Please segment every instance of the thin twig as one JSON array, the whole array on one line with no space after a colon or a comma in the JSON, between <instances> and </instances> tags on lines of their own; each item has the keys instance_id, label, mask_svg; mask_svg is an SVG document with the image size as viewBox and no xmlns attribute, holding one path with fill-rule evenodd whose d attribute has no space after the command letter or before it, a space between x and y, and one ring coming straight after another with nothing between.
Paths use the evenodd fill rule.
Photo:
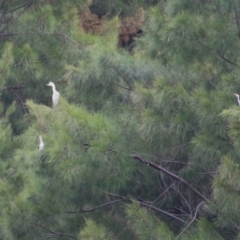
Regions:
<instances>
[{"instance_id":1,"label":"thin twig","mask_svg":"<svg viewBox=\"0 0 240 240\"><path fill-rule=\"evenodd\" d=\"M78 238L71 235L66 234L62 233L59 233L49 229L46 227L40 224L35 224L35 226L38 226L50 232L55 235L59 236L60 237L68 237L72 239L78 239Z\"/></svg>"},{"instance_id":2,"label":"thin twig","mask_svg":"<svg viewBox=\"0 0 240 240\"><path fill-rule=\"evenodd\" d=\"M181 236L183 232L187 230L192 223L196 220L197 214L200 207L204 202L203 200L202 202L200 202L196 209L195 213L193 218L188 224L180 233L176 238L177 239Z\"/></svg>"},{"instance_id":3,"label":"thin twig","mask_svg":"<svg viewBox=\"0 0 240 240\"><path fill-rule=\"evenodd\" d=\"M26 107L24 106L26 106L23 102L19 95L15 92L14 92L17 97L18 98L25 113L27 113Z\"/></svg>"},{"instance_id":4,"label":"thin twig","mask_svg":"<svg viewBox=\"0 0 240 240\"><path fill-rule=\"evenodd\" d=\"M104 207L111 204L122 201L123 200L119 199L117 200L111 201L103 204L96 207L84 210L74 211L67 211L64 213L78 213L91 212L99 209L100 208Z\"/></svg>"},{"instance_id":5,"label":"thin twig","mask_svg":"<svg viewBox=\"0 0 240 240\"><path fill-rule=\"evenodd\" d=\"M6 36L17 35L30 34L34 34L49 35L56 35L61 36L80 46L84 46L83 45L79 43L67 35L62 33L54 32L49 32L33 31L29 31L27 32L20 32L6 33L0 34L0 36L1 36L5 37L4 36L8 37Z\"/></svg>"},{"instance_id":6,"label":"thin twig","mask_svg":"<svg viewBox=\"0 0 240 240\"><path fill-rule=\"evenodd\" d=\"M28 4L24 5L25 6L21 13L15 18L11 20L11 21L7 23L3 29L1 29L1 33L3 33L5 29L7 29L9 25L13 23L20 18L22 14L26 11L28 7L29 7L34 3L29 2ZM3 14L2 19L4 16Z\"/></svg>"},{"instance_id":7,"label":"thin twig","mask_svg":"<svg viewBox=\"0 0 240 240\"><path fill-rule=\"evenodd\" d=\"M189 211L192 219L192 210L189 204L185 198L182 194L180 190L179 192L177 189L175 189L178 193L183 199L185 203L189 209Z\"/></svg>"},{"instance_id":8,"label":"thin twig","mask_svg":"<svg viewBox=\"0 0 240 240\"><path fill-rule=\"evenodd\" d=\"M29 5L32 5L33 3L33 1L29 1L29 2L21 6L10 10L3 13L2 16L6 15L7 14L15 11L21 9L19 8L23 8Z\"/></svg>"},{"instance_id":9,"label":"thin twig","mask_svg":"<svg viewBox=\"0 0 240 240\"><path fill-rule=\"evenodd\" d=\"M185 144L178 149L174 156L170 161L174 161L180 151L188 145L191 144L189 142Z\"/></svg>"},{"instance_id":10,"label":"thin twig","mask_svg":"<svg viewBox=\"0 0 240 240\"><path fill-rule=\"evenodd\" d=\"M143 201L135 200L141 205L139 206L143 206L151 209L157 211L155 212L159 212L169 217L179 221L183 223L187 223L185 221L180 218L176 217L175 215L161 209L154 206ZM107 195L120 199L132 202L132 199L127 197L126 197L116 194L105 192Z\"/></svg>"},{"instance_id":11,"label":"thin twig","mask_svg":"<svg viewBox=\"0 0 240 240\"><path fill-rule=\"evenodd\" d=\"M16 168L15 170L5 177L5 179L7 179L11 177L17 170Z\"/></svg>"},{"instance_id":12,"label":"thin twig","mask_svg":"<svg viewBox=\"0 0 240 240\"><path fill-rule=\"evenodd\" d=\"M174 181L171 185L171 186L170 186L162 193L152 202L154 203L161 197L164 195L165 195L166 191L167 193L169 189L172 188L172 187L175 183Z\"/></svg>"}]
</instances>

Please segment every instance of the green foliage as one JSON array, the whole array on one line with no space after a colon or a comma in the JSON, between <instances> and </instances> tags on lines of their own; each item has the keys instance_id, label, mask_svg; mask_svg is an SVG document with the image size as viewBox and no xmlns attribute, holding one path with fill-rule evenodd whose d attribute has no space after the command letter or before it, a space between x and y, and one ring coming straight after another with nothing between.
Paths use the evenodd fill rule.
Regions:
<instances>
[{"instance_id":1,"label":"green foliage","mask_svg":"<svg viewBox=\"0 0 240 240\"><path fill-rule=\"evenodd\" d=\"M103 1L38 1L26 3L22 1L1 1L0 86L1 93L0 116L0 204L1 208L0 239L45 239L49 238L78 239L197 239L238 239L240 219L238 215L240 178L239 164L240 150L240 114L237 100L233 93L240 93L239 80L239 7L237 1L178 1L174 0L156 1L137 1L130 4L124 1L115 2ZM122 17L133 15L139 7L143 7L147 15L142 36L136 39L136 46L129 52L118 47L120 22ZM102 31L98 34L85 33L80 27L79 14L87 5L100 16L110 13L102 21ZM53 81L60 94L60 100L57 106L51 109L51 90L45 84ZM44 150L38 151L40 134L44 143ZM148 7L160 3L154 7Z\"/></svg>"},{"instance_id":2,"label":"green foliage","mask_svg":"<svg viewBox=\"0 0 240 240\"><path fill-rule=\"evenodd\" d=\"M159 222L157 218L156 218L150 214L148 214L147 210L142 208L135 202L133 204L129 205L126 211L130 221L129 225L133 228L137 236L137 239L155 239L159 240L163 239L170 240L174 239L174 235L163 222Z\"/></svg>"},{"instance_id":3,"label":"green foliage","mask_svg":"<svg viewBox=\"0 0 240 240\"><path fill-rule=\"evenodd\" d=\"M200 240L211 239L222 240L223 238L217 233L212 224L212 223L207 220L203 218L200 218L198 222L194 229L187 234L182 235L180 239L187 240L191 240L189 239L196 240Z\"/></svg>"},{"instance_id":4,"label":"green foliage","mask_svg":"<svg viewBox=\"0 0 240 240\"><path fill-rule=\"evenodd\" d=\"M110 238L106 232L106 229L105 231L104 227L99 226L96 224L91 220L87 220L86 223L86 225L84 229L80 231L79 237L84 240L104 240L113 239L115 238Z\"/></svg>"}]
</instances>

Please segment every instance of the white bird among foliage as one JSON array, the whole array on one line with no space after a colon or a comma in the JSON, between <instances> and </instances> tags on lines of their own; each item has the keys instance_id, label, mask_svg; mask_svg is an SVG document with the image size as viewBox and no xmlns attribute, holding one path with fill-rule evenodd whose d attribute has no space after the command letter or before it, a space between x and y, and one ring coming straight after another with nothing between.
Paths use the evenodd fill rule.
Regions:
<instances>
[{"instance_id":1,"label":"white bird among foliage","mask_svg":"<svg viewBox=\"0 0 240 240\"><path fill-rule=\"evenodd\" d=\"M239 94L234 93L234 94L237 98L237 100L240 107L240 101Z\"/></svg>"},{"instance_id":2,"label":"white bird among foliage","mask_svg":"<svg viewBox=\"0 0 240 240\"><path fill-rule=\"evenodd\" d=\"M42 137L43 136L39 135L39 140L40 142L38 147L39 151L42 151L44 148L44 143L42 139Z\"/></svg>"},{"instance_id":3,"label":"white bird among foliage","mask_svg":"<svg viewBox=\"0 0 240 240\"><path fill-rule=\"evenodd\" d=\"M56 88L54 83L52 82L48 82L50 83L46 84L46 86L51 86L52 87L52 91L53 93L52 98L53 106L56 106L58 104L59 98L60 95L58 91L56 91Z\"/></svg>"}]
</instances>

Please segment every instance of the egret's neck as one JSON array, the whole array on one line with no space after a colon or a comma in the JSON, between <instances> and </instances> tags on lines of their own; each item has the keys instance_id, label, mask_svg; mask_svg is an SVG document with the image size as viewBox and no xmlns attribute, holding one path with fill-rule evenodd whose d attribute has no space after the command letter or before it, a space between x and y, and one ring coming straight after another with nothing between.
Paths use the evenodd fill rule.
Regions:
<instances>
[{"instance_id":1,"label":"egret's neck","mask_svg":"<svg viewBox=\"0 0 240 240\"><path fill-rule=\"evenodd\" d=\"M55 85L52 85L52 91L55 92L56 92L56 90Z\"/></svg>"},{"instance_id":2,"label":"egret's neck","mask_svg":"<svg viewBox=\"0 0 240 240\"><path fill-rule=\"evenodd\" d=\"M39 138L40 142L44 142L42 140L42 137L40 135Z\"/></svg>"}]
</instances>

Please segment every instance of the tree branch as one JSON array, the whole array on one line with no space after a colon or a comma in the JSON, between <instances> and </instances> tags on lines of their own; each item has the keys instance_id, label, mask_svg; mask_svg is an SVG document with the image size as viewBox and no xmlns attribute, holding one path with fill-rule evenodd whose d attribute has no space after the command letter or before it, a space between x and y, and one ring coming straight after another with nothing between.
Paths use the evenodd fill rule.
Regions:
<instances>
[{"instance_id":1,"label":"tree branch","mask_svg":"<svg viewBox=\"0 0 240 240\"><path fill-rule=\"evenodd\" d=\"M233 6L235 14L236 26L237 24L238 30L238 38L240 38L240 14L239 14L237 5L236 0L231 1L233 2Z\"/></svg>"},{"instance_id":2,"label":"tree branch","mask_svg":"<svg viewBox=\"0 0 240 240\"><path fill-rule=\"evenodd\" d=\"M174 161L180 151L188 145L191 143L189 142L185 144L178 149L174 156L170 161Z\"/></svg>"},{"instance_id":3,"label":"tree branch","mask_svg":"<svg viewBox=\"0 0 240 240\"><path fill-rule=\"evenodd\" d=\"M91 212L99 209L100 208L104 207L111 204L122 201L122 199L118 199L118 200L111 201L103 204L96 207L84 210L74 211L67 211L64 213L77 213L84 212L82 213L87 212Z\"/></svg>"},{"instance_id":4,"label":"tree branch","mask_svg":"<svg viewBox=\"0 0 240 240\"><path fill-rule=\"evenodd\" d=\"M202 202L200 202L196 209L195 213L193 218L188 224L180 233L176 238L177 239L181 236L183 232L187 230L189 227L196 219L197 214L200 207L204 202L203 200Z\"/></svg>"},{"instance_id":5,"label":"tree branch","mask_svg":"<svg viewBox=\"0 0 240 240\"><path fill-rule=\"evenodd\" d=\"M15 170L5 177L5 179L7 179L13 175L17 170L16 168Z\"/></svg>"},{"instance_id":6,"label":"tree branch","mask_svg":"<svg viewBox=\"0 0 240 240\"><path fill-rule=\"evenodd\" d=\"M227 59L221 54L219 53L221 52L217 52L217 53L219 56L220 57L224 60L233 65L237 66L238 64L235 63Z\"/></svg>"},{"instance_id":7,"label":"tree branch","mask_svg":"<svg viewBox=\"0 0 240 240\"><path fill-rule=\"evenodd\" d=\"M21 32L23 33L19 32L7 33L0 34L0 36L6 37L14 35L32 34L50 35L56 35L61 36L66 38L72 42L80 46L84 46L73 39L71 38L67 35L62 33L54 32L50 33L52 32L47 32L35 31L31 31L29 32Z\"/></svg>"},{"instance_id":8,"label":"tree branch","mask_svg":"<svg viewBox=\"0 0 240 240\"><path fill-rule=\"evenodd\" d=\"M17 10L21 8L24 8L22 12L21 11L20 15L13 19L9 22L7 23L5 27L1 30L1 33L3 33L6 28L7 28L9 24L11 24L19 18L26 10L28 8L35 3L33 1L29 1L29 2L19 7L8 11L4 13L3 14L0 20L0 22L2 21L5 15L12 12Z\"/></svg>"},{"instance_id":9,"label":"tree branch","mask_svg":"<svg viewBox=\"0 0 240 240\"><path fill-rule=\"evenodd\" d=\"M130 157L139 161L142 163L143 163L166 174L172 178L180 182L190 189L202 199L207 202L209 202L209 200L197 190L193 187L185 180L177 175L158 165L154 163L143 158L137 154L134 154L130 156Z\"/></svg>"},{"instance_id":10,"label":"tree branch","mask_svg":"<svg viewBox=\"0 0 240 240\"><path fill-rule=\"evenodd\" d=\"M3 13L2 16L3 18L3 16L8 14L9 13L13 12L22 8L28 7L34 3L32 0L30 1L25 4L10 10Z\"/></svg>"},{"instance_id":11,"label":"tree branch","mask_svg":"<svg viewBox=\"0 0 240 240\"><path fill-rule=\"evenodd\" d=\"M50 232L51 233L60 237L67 237L73 239L78 239L78 238L71 235L66 234L62 233L59 233L51 230L44 226L40 224L35 224L35 226L38 226Z\"/></svg>"},{"instance_id":12,"label":"tree branch","mask_svg":"<svg viewBox=\"0 0 240 240\"><path fill-rule=\"evenodd\" d=\"M143 201L136 200L140 205L141 206L142 206L152 209L165 215L169 217L179 221L183 223L187 223L185 221L180 218L176 217L175 215L161 209L154 206ZM105 192L107 195L120 199L132 202L131 198L126 197L116 194Z\"/></svg>"}]
</instances>

